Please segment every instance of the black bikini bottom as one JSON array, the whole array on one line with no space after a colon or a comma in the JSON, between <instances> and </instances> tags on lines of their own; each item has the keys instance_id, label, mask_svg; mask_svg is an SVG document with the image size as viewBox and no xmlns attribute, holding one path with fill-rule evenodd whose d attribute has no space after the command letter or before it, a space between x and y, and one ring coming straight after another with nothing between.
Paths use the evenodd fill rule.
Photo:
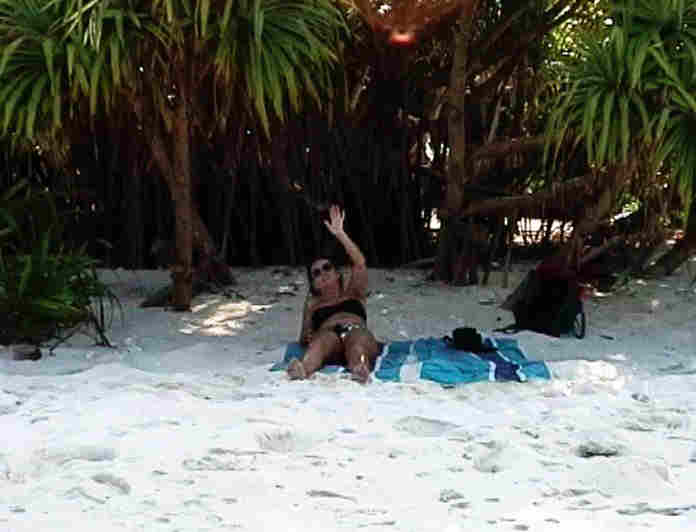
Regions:
<instances>
[{"instance_id":1,"label":"black bikini bottom","mask_svg":"<svg viewBox=\"0 0 696 532\"><path fill-rule=\"evenodd\" d=\"M352 330L357 329L366 329L365 325L358 323L348 323L346 324L337 324L332 327L332 329L337 335L341 341L344 341L346 337Z\"/></svg>"}]
</instances>

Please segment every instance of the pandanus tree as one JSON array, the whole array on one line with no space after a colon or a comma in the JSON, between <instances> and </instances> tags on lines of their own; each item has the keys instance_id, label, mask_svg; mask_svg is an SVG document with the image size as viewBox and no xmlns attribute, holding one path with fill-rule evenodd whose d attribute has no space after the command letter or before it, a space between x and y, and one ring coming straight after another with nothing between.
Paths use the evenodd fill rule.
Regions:
<instances>
[{"instance_id":1,"label":"pandanus tree","mask_svg":"<svg viewBox=\"0 0 696 532\"><path fill-rule=\"evenodd\" d=\"M584 148L591 170L584 182L585 187L597 191L593 201L587 201L575 221L573 237L563 252L568 265L581 254L582 238L615 213L622 193L627 191L645 201L651 190L658 194L670 180L681 187L687 202L691 200L696 168L696 147L692 140L696 125L696 6L680 0L618 0L611 3L609 25L597 34L586 35L573 58L567 62L568 89L560 98L557 109L549 122L549 140L558 147L579 144ZM695 216L690 214L687 235L673 253L660 262L665 274L688 256L688 244L694 241Z\"/></svg>"},{"instance_id":2,"label":"pandanus tree","mask_svg":"<svg viewBox=\"0 0 696 532\"><path fill-rule=\"evenodd\" d=\"M189 310L192 293L192 261L194 244L204 256L215 253L214 244L194 205L193 186L192 144L243 122L269 134L271 120L282 119L289 105L298 111L305 98L321 103L331 91L331 70L337 58L339 32L343 29L342 15L332 0L49 0L0 0L0 86L3 134L33 143L68 140L61 145L69 145L70 133L88 125L90 120L125 113L132 118L133 135L140 135L149 148L151 158L169 190L175 213L175 255L172 270L173 285L172 308Z\"/></svg>"},{"instance_id":3,"label":"pandanus tree","mask_svg":"<svg viewBox=\"0 0 696 532\"><path fill-rule=\"evenodd\" d=\"M660 108L660 137L654 163L656 167L663 167L682 197L686 216L686 228L683 238L667 253L662 256L647 270L652 274L670 274L684 262L696 249L696 145L693 140L696 135L696 3L676 0L665 0L655 3L645 1L629 3L627 15L631 20L632 36L644 46L647 39L654 47L653 58L663 75L660 80L664 92L658 100Z\"/></svg>"}]
</instances>

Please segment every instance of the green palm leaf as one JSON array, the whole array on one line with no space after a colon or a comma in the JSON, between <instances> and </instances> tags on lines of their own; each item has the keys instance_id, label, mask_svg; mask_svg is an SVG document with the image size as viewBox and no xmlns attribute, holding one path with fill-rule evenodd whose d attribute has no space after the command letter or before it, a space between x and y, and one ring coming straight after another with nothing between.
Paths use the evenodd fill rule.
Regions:
<instances>
[{"instance_id":1,"label":"green palm leaf","mask_svg":"<svg viewBox=\"0 0 696 532\"><path fill-rule=\"evenodd\" d=\"M549 121L547 138L558 140L558 131L573 131L583 140L590 162L601 165L619 160L626 162L631 148L641 143L657 141L662 148L663 157L668 157L678 142L671 140L661 144L683 112L694 113L696 101L694 88L696 73L696 3L677 0L624 0L612 3L618 22L604 35L589 35L580 43L578 59L568 62L568 75L571 86L581 88L568 92Z\"/></svg>"},{"instance_id":2,"label":"green palm leaf","mask_svg":"<svg viewBox=\"0 0 696 532\"><path fill-rule=\"evenodd\" d=\"M10 124L13 119L15 119L15 125L18 131L21 131L22 116L25 111L24 109L20 108L16 116L15 113L15 108L20 100L25 96L25 91L29 86L32 83L36 81L36 74L28 73L19 78L19 81L13 90L8 96L5 102L5 112L3 126L3 132L7 132Z\"/></svg>"},{"instance_id":3,"label":"green palm leaf","mask_svg":"<svg viewBox=\"0 0 696 532\"><path fill-rule=\"evenodd\" d=\"M602 126L597 148L596 153L597 162L602 166L607 160L607 151L612 152L614 146L608 147L607 144L609 137L609 133L613 123L614 104L615 96L615 92L608 92L605 97L603 103ZM614 162L610 160L609 162Z\"/></svg>"},{"instance_id":4,"label":"green palm leaf","mask_svg":"<svg viewBox=\"0 0 696 532\"><path fill-rule=\"evenodd\" d=\"M298 109L302 92L318 102L330 95L330 70L337 59L336 49L339 32L346 28L341 13L331 0L261 0L213 2L209 0L133 0L126 2L99 0L54 0L44 3L27 0L0 0L0 93L6 90L11 102L4 100L6 132L11 121L16 126L26 118L28 127L22 130L34 133L38 125L56 127L61 125L64 101L74 102L85 94L92 114L110 109L115 91L128 78L128 86L166 93L171 90L163 82L169 77L169 69L176 60L213 65L216 87L228 86L227 94L246 95L236 106L255 115L267 132L270 112L282 118L287 104ZM36 82L46 73L52 89L36 89L38 101L19 90L27 87L17 83L15 78L29 79L30 72ZM151 57L152 67L145 72L152 82L140 85L133 77L136 66L148 63ZM193 48L186 44L191 32L197 36ZM72 95L69 99L61 98L56 92ZM45 113L53 120L43 120Z\"/></svg>"},{"instance_id":5,"label":"green palm leaf","mask_svg":"<svg viewBox=\"0 0 696 532\"><path fill-rule=\"evenodd\" d=\"M626 163L628 159L631 133L631 124L629 112L630 96L622 95L619 100L620 118L618 124L620 134L621 148L621 162Z\"/></svg>"},{"instance_id":6,"label":"green palm leaf","mask_svg":"<svg viewBox=\"0 0 696 532\"><path fill-rule=\"evenodd\" d=\"M37 113L41 104L41 99L44 93L44 89L49 82L48 76L44 75L39 78L38 82L34 84L28 104L27 110L26 131L26 136L30 138L34 137L34 126Z\"/></svg>"},{"instance_id":7,"label":"green palm leaf","mask_svg":"<svg viewBox=\"0 0 696 532\"><path fill-rule=\"evenodd\" d=\"M26 39L23 37L19 37L3 48L2 56L0 59L0 76L4 73L8 62L13 55L17 49Z\"/></svg>"},{"instance_id":8,"label":"green palm leaf","mask_svg":"<svg viewBox=\"0 0 696 532\"><path fill-rule=\"evenodd\" d=\"M46 66L48 73L52 86L55 86L55 76L54 61L55 43L53 39L49 38L43 40L41 44L46 62Z\"/></svg>"}]
</instances>

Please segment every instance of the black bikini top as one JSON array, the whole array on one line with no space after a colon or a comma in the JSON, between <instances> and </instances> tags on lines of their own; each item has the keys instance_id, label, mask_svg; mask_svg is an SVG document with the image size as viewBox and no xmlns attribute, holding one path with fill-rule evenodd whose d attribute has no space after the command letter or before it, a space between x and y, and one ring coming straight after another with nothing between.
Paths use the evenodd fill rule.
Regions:
<instances>
[{"instance_id":1,"label":"black bikini top","mask_svg":"<svg viewBox=\"0 0 696 532\"><path fill-rule=\"evenodd\" d=\"M333 315L342 312L346 312L360 316L364 320L366 320L366 311L364 306L358 299L348 299L335 305L322 307L313 312L312 319L312 326L314 330L317 330L321 325L324 322Z\"/></svg>"}]
</instances>

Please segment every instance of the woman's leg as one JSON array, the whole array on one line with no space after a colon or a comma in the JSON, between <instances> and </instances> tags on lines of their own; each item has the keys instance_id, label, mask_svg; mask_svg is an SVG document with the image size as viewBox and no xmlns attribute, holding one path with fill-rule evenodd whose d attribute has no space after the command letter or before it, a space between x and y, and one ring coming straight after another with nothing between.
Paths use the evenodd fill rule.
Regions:
<instances>
[{"instance_id":1,"label":"woman's leg","mask_svg":"<svg viewBox=\"0 0 696 532\"><path fill-rule=\"evenodd\" d=\"M288 367L287 372L291 379L302 379L310 377L316 371L321 368L328 359L340 351L342 344L335 332L328 330L321 330L316 332L305 353L302 360L293 360Z\"/></svg>"},{"instance_id":2,"label":"woman's leg","mask_svg":"<svg viewBox=\"0 0 696 532\"><path fill-rule=\"evenodd\" d=\"M379 354L379 347L377 341L369 330L365 329L354 329L344 338L345 352L348 368L355 379L363 383L367 382L370 373Z\"/></svg>"}]
</instances>

